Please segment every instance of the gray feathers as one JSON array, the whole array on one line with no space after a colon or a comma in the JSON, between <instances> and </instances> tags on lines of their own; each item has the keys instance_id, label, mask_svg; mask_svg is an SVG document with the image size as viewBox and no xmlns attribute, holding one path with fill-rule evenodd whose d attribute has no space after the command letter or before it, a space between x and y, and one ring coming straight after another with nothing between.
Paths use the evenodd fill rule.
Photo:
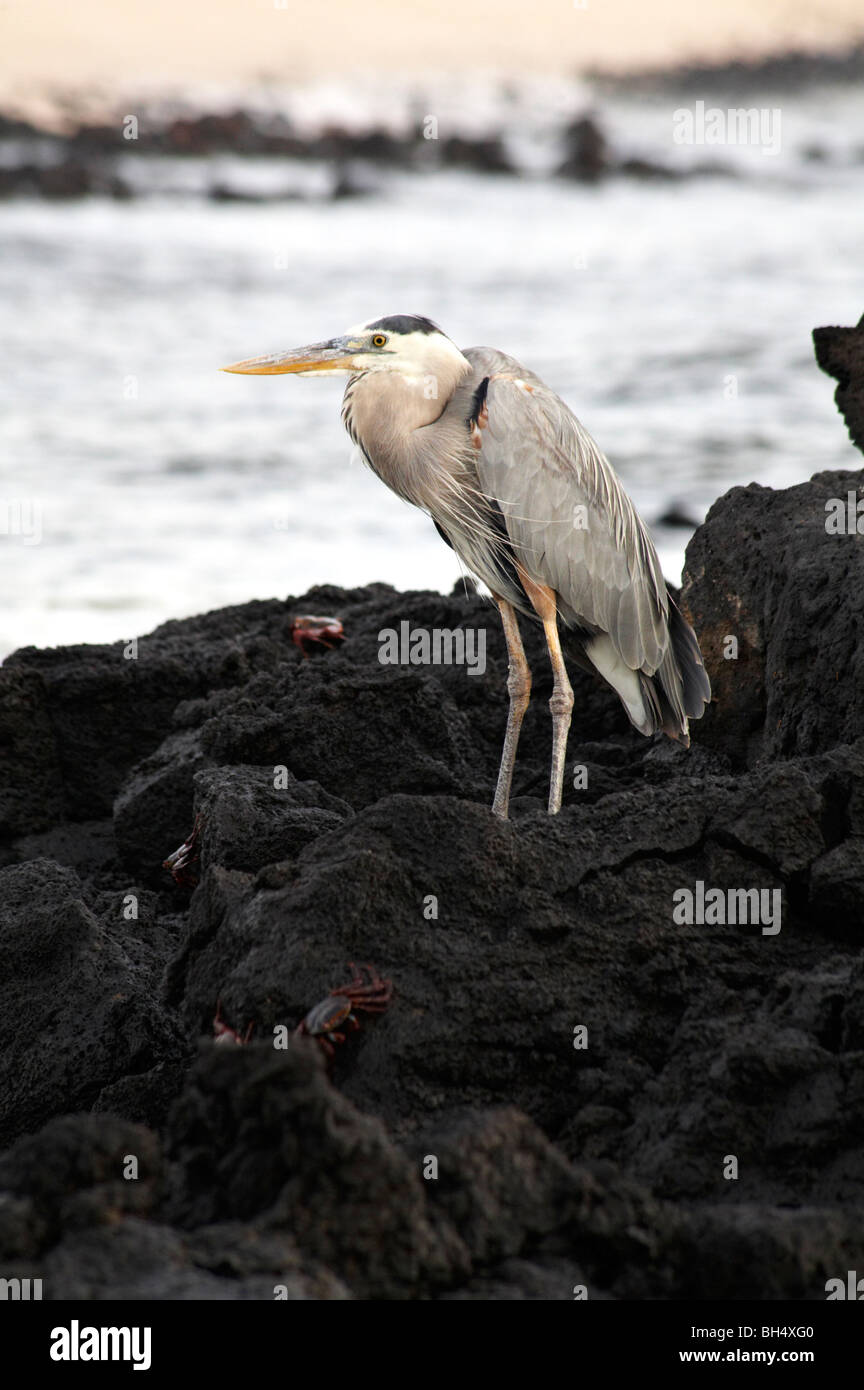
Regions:
<instances>
[{"instance_id":1,"label":"gray feathers","mask_svg":"<svg viewBox=\"0 0 864 1390\"><path fill-rule=\"evenodd\" d=\"M672 736L687 739L687 718L700 716L711 692L696 638L668 594L654 545L609 463L568 407L535 375L511 357L490 348L470 348L459 354L428 320L396 315L372 325L391 332L428 333L429 368L436 392L423 387L424 375L372 370L351 377L342 407L346 427L373 469L394 492L427 511L469 570L523 613L537 617L519 579L519 566L536 582L554 590L561 621L582 633L587 657L618 692L631 721L646 734L662 728Z\"/></svg>"}]
</instances>

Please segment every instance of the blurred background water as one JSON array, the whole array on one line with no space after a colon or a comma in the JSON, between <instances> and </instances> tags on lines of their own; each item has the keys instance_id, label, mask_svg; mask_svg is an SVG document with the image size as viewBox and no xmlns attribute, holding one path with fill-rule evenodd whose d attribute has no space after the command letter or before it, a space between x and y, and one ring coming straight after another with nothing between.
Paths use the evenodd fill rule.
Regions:
<instances>
[{"instance_id":1,"label":"blurred background water","mask_svg":"<svg viewBox=\"0 0 864 1390\"><path fill-rule=\"evenodd\" d=\"M181 160L129 156L118 163L140 196L128 202L93 196L60 204L12 197L0 209L2 334L0 498L39 506L42 536L0 535L0 657L19 645L126 639L165 620L256 597L299 593L320 582L352 586L381 579L403 588L452 588L460 569L426 517L394 498L353 455L339 419L342 383L334 379L249 378L221 375L218 366L250 355L318 340L374 315L410 311L429 315L460 345L491 344L518 356L565 398L610 458L655 535L668 579L678 583L689 530L657 523L673 504L698 523L713 500L734 484L789 485L821 469L860 465L833 405L833 383L816 369L809 333L819 324L856 322L861 313L864 212L864 95L850 85L782 97L783 142L775 155L744 146L694 152L722 156L735 176L663 180L607 179L595 185L555 179L562 118L594 99L584 83L532 83L482 95L454 86L447 98L476 129L499 129L524 171L518 176L371 169L367 197L328 198L326 168L229 155ZM601 120L618 147L668 162L695 157L671 140L671 112L685 101L618 94L596 98ZM277 180L297 185L294 201L214 202L201 194L216 181L266 196ZM291 114L323 115L337 100L332 87L303 99ZM423 93L411 109L422 114L432 97Z\"/></svg>"}]
</instances>

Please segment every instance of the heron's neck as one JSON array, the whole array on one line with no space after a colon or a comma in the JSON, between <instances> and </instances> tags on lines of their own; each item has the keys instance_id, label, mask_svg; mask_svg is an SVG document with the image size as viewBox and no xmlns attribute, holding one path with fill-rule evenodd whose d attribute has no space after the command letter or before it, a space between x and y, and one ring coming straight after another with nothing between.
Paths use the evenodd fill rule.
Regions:
<instances>
[{"instance_id":1,"label":"heron's neck","mask_svg":"<svg viewBox=\"0 0 864 1390\"><path fill-rule=\"evenodd\" d=\"M436 495L435 481L450 459L456 467L466 442L465 430L445 415L446 408L462 380L470 374L471 368L457 363L443 373L412 377L390 372L371 372L352 377L348 384L343 401L342 416L349 434L360 447L374 470L386 485L407 500L429 511ZM426 426L436 425L435 431L427 431Z\"/></svg>"}]
</instances>

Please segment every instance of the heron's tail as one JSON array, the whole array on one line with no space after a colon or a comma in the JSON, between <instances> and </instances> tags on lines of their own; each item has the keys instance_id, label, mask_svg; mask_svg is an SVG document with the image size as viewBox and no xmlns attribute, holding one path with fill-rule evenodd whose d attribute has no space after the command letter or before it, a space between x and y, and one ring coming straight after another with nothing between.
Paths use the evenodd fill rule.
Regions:
<instances>
[{"instance_id":1,"label":"heron's tail","mask_svg":"<svg viewBox=\"0 0 864 1390\"><path fill-rule=\"evenodd\" d=\"M710 685L695 634L680 612L670 594L668 625L670 642L660 665L654 674L632 669L626 664L608 634L596 634L585 641L583 651L593 665L616 691L632 724L647 737L662 729L669 737L689 745L688 719L701 717L711 696Z\"/></svg>"},{"instance_id":2,"label":"heron's tail","mask_svg":"<svg viewBox=\"0 0 864 1390\"><path fill-rule=\"evenodd\" d=\"M689 718L699 719L711 697L710 684L696 636L669 594L669 625L670 645L656 673L652 677L640 672L643 693L653 716L653 731L661 729L670 737L689 746Z\"/></svg>"}]
</instances>

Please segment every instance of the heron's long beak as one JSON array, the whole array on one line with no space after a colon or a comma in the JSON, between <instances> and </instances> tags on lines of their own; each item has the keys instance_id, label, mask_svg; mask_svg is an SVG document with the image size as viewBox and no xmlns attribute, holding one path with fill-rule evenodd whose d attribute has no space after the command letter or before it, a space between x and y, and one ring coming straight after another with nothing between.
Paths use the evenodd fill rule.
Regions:
<instances>
[{"instance_id":1,"label":"heron's long beak","mask_svg":"<svg viewBox=\"0 0 864 1390\"><path fill-rule=\"evenodd\" d=\"M219 369L228 373L263 375L281 374L342 373L353 370L353 355L345 338L339 338L282 353L269 354L237 362Z\"/></svg>"}]
</instances>

